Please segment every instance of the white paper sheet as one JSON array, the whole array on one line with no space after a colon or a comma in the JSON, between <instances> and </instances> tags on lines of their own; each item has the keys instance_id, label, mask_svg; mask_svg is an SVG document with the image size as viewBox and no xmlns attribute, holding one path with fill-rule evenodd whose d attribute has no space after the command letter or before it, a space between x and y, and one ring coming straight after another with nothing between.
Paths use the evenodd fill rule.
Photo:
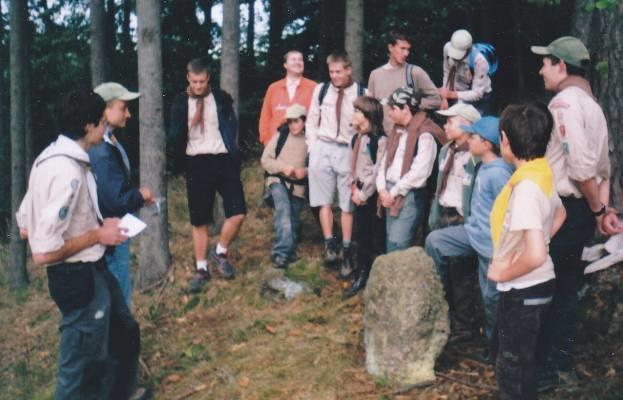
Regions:
<instances>
[{"instance_id":1,"label":"white paper sheet","mask_svg":"<svg viewBox=\"0 0 623 400\"><path fill-rule=\"evenodd\" d=\"M120 220L119 227L127 229L126 235L131 238L135 236L144 230L147 225L141 220L133 215L128 213Z\"/></svg>"}]
</instances>

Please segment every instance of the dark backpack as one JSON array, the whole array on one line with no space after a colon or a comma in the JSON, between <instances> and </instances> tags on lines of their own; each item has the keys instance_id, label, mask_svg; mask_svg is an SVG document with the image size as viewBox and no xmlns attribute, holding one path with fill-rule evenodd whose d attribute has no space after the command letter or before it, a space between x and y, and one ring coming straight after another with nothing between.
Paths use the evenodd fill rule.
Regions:
<instances>
[{"instance_id":1,"label":"dark backpack","mask_svg":"<svg viewBox=\"0 0 623 400\"><path fill-rule=\"evenodd\" d=\"M330 83L331 82L323 82L319 93L318 102L319 107L321 106L326 95L327 94ZM365 93L365 86L358 82L354 82L357 86L357 92L358 96L363 96Z\"/></svg>"},{"instance_id":2,"label":"dark backpack","mask_svg":"<svg viewBox=\"0 0 623 400\"><path fill-rule=\"evenodd\" d=\"M367 146L373 163L376 164L377 159L378 143L379 140L381 136L384 136L384 134L375 134L373 135L369 135L370 139L370 140ZM354 149L355 144L357 136L355 133L351 141L351 149Z\"/></svg>"},{"instance_id":3,"label":"dark backpack","mask_svg":"<svg viewBox=\"0 0 623 400\"><path fill-rule=\"evenodd\" d=\"M497 71L498 65L498 59L495 48L493 45L486 43L474 43L470 51L468 64L471 71L474 72L475 63L475 59L478 53L482 54L485 58L489 66L488 76L493 77Z\"/></svg>"}]
</instances>

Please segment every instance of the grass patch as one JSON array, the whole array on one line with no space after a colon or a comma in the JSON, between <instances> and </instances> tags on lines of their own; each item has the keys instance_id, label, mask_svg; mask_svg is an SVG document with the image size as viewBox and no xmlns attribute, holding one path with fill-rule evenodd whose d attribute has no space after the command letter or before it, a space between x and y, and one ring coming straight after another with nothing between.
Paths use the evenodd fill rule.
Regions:
<instances>
[{"instance_id":1,"label":"grass patch","mask_svg":"<svg viewBox=\"0 0 623 400\"><path fill-rule=\"evenodd\" d=\"M309 264L303 260L299 260L298 262L289 266L285 271L285 277L292 280L305 282L316 292L327 286L327 282L321 275L321 267L316 263Z\"/></svg>"}]
</instances>

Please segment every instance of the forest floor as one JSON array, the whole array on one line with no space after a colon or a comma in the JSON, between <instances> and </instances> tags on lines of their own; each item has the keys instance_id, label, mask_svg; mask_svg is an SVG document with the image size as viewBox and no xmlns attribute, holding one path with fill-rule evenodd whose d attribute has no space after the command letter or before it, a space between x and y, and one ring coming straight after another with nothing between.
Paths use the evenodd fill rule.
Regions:
<instances>
[{"instance_id":1,"label":"forest floor","mask_svg":"<svg viewBox=\"0 0 623 400\"><path fill-rule=\"evenodd\" d=\"M365 370L365 349L363 343L363 309L361 295L346 302L341 301L342 284L322 266L321 234L310 216L306 213L299 253L302 257L287 273L288 277L307 281L316 291L289 302L276 303L260 296L259 281L263 272L272 268L269 253L272 237L272 210L259 206L262 193L263 175L257 162L248 165L242 172L249 211L241 235L232 247L233 263L238 269L235 281L212 280L204 293L189 296L184 290L193 272L192 244L183 178L171 179L169 185L170 245L173 256L173 263L167 278L151 289L133 294L134 312L142 330L141 380L154 389L156 399L392 399L480 399L497 398L495 377L492 367L472 360L483 348L477 341L447 346L436 364L437 379L434 385L397 394L385 381L372 378ZM0 280L0 399L48 399L53 398L59 337L58 325L60 314L48 294L45 269L30 266L31 285L23 291L15 293L7 291L6 267ZM578 372L582 382L579 390L572 392L554 391L541 397L545 399L623 399L623 337L609 337L586 331L581 334L577 349Z\"/></svg>"}]
</instances>

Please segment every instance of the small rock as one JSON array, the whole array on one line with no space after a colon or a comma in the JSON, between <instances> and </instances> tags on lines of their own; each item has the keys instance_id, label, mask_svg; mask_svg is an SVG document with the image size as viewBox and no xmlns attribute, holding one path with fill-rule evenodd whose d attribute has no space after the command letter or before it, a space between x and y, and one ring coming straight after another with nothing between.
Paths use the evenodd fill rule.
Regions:
<instances>
[{"instance_id":1,"label":"small rock","mask_svg":"<svg viewBox=\"0 0 623 400\"><path fill-rule=\"evenodd\" d=\"M260 292L263 297L276 301L285 300L290 300L300 295L307 293L311 293L311 289L307 283L294 281L285 277L283 271L277 270L271 270L266 272L265 272L261 280Z\"/></svg>"}]
</instances>

